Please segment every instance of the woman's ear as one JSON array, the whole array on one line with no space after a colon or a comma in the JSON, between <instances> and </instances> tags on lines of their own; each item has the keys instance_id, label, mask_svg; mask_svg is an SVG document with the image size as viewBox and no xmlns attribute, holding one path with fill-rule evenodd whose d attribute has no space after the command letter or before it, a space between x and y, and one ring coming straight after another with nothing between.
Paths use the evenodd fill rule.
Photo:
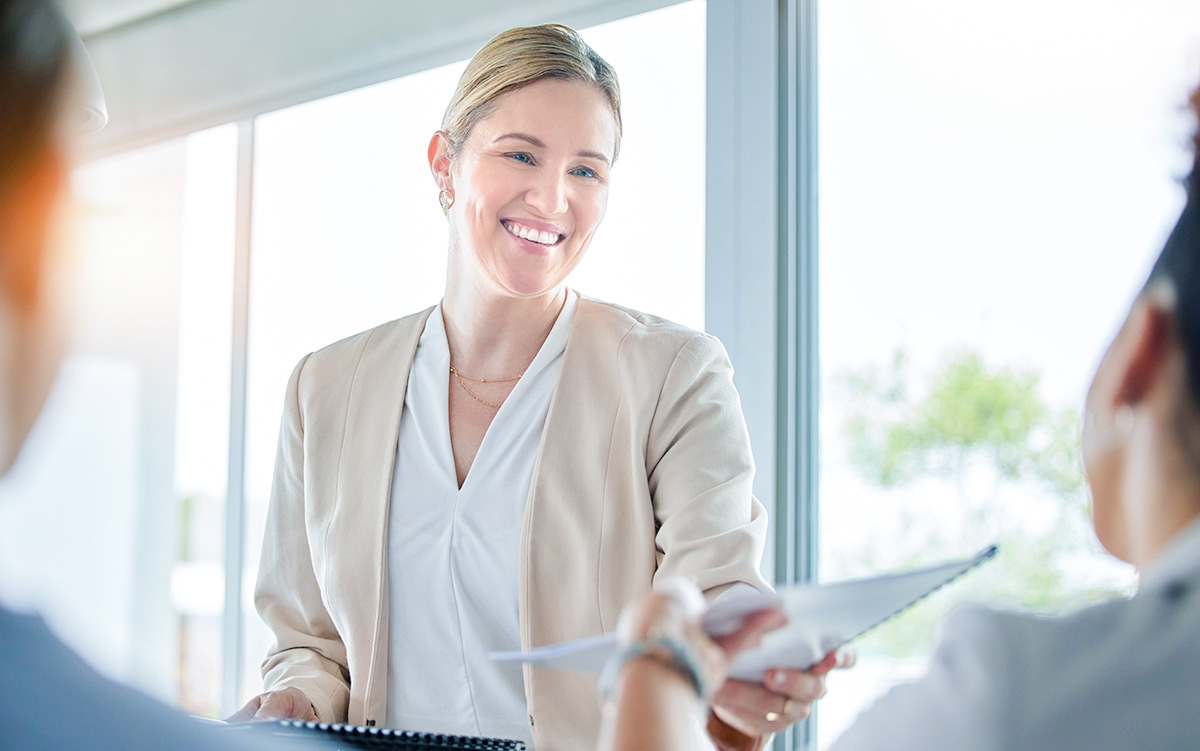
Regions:
<instances>
[{"instance_id":1,"label":"woman's ear","mask_svg":"<svg viewBox=\"0 0 1200 751\"><path fill-rule=\"evenodd\" d=\"M0 196L0 290L16 313L27 315L35 314L40 304L49 252L49 235L61 194L67 182L68 171L66 155L57 147L50 147L43 150Z\"/></svg>"},{"instance_id":2,"label":"woman's ear","mask_svg":"<svg viewBox=\"0 0 1200 751\"><path fill-rule=\"evenodd\" d=\"M1177 344L1176 330L1177 326L1176 312L1167 292L1148 291L1135 304L1122 334L1125 340L1120 348L1119 360L1114 362L1116 381L1112 396L1115 407L1126 405L1133 406L1140 402L1152 391L1166 371L1165 366Z\"/></svg>"},{"instance_id":3,"label":"woman's ear","mask_svg":"<svg viewBox=\"0 0 1200 751\"><path fill-rule=\"evenodd\" d=\"M451 171L450 142L448 135L443 131L438 130L433 136L429 144L427 156L432 174L439 189L448 190L453 190Z\"/></svg>"}]
</instances>

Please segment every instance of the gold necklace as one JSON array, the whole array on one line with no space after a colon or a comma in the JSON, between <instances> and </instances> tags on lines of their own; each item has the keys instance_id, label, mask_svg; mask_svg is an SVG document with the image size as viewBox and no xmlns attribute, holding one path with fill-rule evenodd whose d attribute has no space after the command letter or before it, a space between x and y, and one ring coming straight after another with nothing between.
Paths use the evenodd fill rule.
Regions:
<instances>
[{"instance_id":1,"label":"gold necklace","mask_svg":"<svg viewBox=\"0 0 1200 751\"><path fill-rule=\"evenodd\" d=\"M492 379L474 378L461 374L454 366L450 365L449 370L452 375L454 375L460 386L465 390L467 394L480 403L494 409L498 409L503 405L489 402L483 399L470 389L466 383L467 380L480 383L496 383L518 381L524 374L524 373L511 377L499 379Z\"/></svg>"}]
</instances>

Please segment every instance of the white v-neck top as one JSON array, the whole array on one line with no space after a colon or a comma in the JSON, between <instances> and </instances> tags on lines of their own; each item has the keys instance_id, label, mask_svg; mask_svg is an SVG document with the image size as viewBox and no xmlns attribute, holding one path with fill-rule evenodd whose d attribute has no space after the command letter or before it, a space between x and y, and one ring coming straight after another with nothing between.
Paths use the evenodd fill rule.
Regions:
<instances>
[{"instance_id":1,"label":"white v-neck top","mask_svg":"<svg viewBox=\"0 0 1200 751\"><path fill-rule=\"evenodd\" d=\"M518 610L520 538L524 511L550 402L579 296L568 290L563 308L542 347L493 419L461 490L458 485L449 432L450 355L440 306L430 314L418 344L402 411L388 522L389 643L387 726L409 730L519 739L532 748L522 670L519 664L499 664L488 658L489 651L515 649L521 646Z\"/></svg>"}]
</instances>

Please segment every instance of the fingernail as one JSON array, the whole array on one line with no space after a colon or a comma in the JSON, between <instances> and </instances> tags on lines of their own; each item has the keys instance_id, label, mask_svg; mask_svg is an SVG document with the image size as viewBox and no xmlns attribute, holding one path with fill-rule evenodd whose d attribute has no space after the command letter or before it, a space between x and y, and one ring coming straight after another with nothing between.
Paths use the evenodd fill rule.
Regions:
<instances>
[{"instance_id":1,"label":"fingernail","mask_svg":"<svg viewBox=\"0 0 1200 751\"><path fill-rule=\"evenodd\" d=\"M784 686L786 682L786 676L781 671L775 670L771 670L768 677L770 685L776 688L780 688Z\"/></svg>"}]
</instances>

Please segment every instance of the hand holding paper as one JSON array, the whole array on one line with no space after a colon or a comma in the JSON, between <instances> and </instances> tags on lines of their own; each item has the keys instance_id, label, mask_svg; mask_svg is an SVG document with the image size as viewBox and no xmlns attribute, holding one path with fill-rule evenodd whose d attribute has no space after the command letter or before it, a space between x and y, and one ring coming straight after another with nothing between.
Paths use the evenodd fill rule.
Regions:
<instances>
[{"instance_id":1,"label":"hand holding paper","mask_svg":"<svg viewBox=\"0 0 1200 751\"><path fill-rule=\"evenodd\" d=\"M738 656L730 670L729 678L761 682L766 669L778 667L806 669L817 663L827 654L881 623L995 555L996 549L993 545L970 558L912 571L823 585L805 585L783 588L771 594L747 589L732 591L711 605L703 618L704 632L715 636L730 633L751 613L767 608L781 608L790 621L787 625L766 635L761 645ZM524 651L493 652L493 660L518 661L557 669L599 672L616 647L616 635L610 633Z\"/></svg>"}]
</instances>

